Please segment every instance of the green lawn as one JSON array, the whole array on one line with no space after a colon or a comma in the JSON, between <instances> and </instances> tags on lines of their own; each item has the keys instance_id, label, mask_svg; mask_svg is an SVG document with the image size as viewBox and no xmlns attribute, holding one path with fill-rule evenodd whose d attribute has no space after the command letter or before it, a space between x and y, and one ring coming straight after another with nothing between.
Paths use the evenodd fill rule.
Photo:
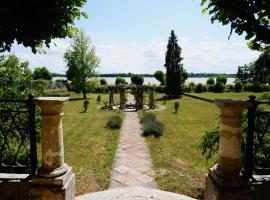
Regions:
<instances>
[{"instance_id":1,"label":"green lawn","mask_svg":"<svg viewBox=\"0 0 270 200\"><path fill-rule=\"evenodd\" d=\"M214 104L190 98L185 96L181 99L177 100L169 100L166 102L167 110L160 111L156 112L157 119L165 124L165 130L163 135L159 139L151 138L152 137L147 138L147 142L153 162L153 165L157 175L156 179L159 189L184 194L197 198L201 198L203 194L204 182L204 177L209 167L213 166L215 160L206 161L197 148L199 142L201 137L206 130L216 127L218 123L219 110ZM192 94L195 95L214 99L221 98L248 99L248 95L262 96L262 93L224 93L220 94L210 93L204 93L200 94ZM173 114L173 105L175 101L180 101L180 108L178 114ZM163 105L163 101L159 101L156 103Z\"/></svg>"},{"instance_id":2,"label":"green lawn","mask_svg":"<svg viewBox=\"0 0 270 200\"><path fill-rule=\"evenodd\" d=\"M109 182L110 174L116 149L117 149L117 143L120 130L112 130L105 128L108 118L117 112L112 111L101 111L96 108L101 104L96 102L97 94L92 94L87 96L90 98L90 105L88 110L86 113L82 113L83 107L83 100L71 101L65 104L64 109L63 123L64 135L65 161L68 165L72 166L76 174L76 195L92 192L104 190L109 187ZM101 101L108 101L108 95L101 95ZM83 95L72 95L73 98L81 97ZM125 114L119 113L123 116Z\"/></svg>"}]
</instances>

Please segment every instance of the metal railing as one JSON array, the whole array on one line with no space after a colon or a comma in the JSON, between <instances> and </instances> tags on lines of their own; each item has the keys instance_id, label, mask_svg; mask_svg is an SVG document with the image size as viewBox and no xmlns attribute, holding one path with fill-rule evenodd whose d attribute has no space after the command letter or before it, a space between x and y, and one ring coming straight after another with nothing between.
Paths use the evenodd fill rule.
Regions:
<instances>
[{"instance_id":1,"label":"metal railing","mask_svg":"<svg viewBox=\"0 0 270 200\"><path fill-rule=\"evenodd\" d=\"M266 104L270 105L270 102L260 102L256 101L256 96L250 96L249 101L253 106L248 109L248 123L247 128L246 145L244 155L245 159L244 164L244 174L252 178L252 174L259 174L266 175L270 174L270 111L265 111L257 108L260 105Z\"/></svg>"},{"instance_id":2,"label":"metal railing","mask_svg":"<svg viewBox=\"0 0 270 200\"><path fill-rule=\"evenodd\" d=\"M37 166L37 151L36 142L35 119L35 107L33 95L29 95L29 98L26 100L0 100L0 173L26 173L32 175L36 174Z\"/></svg>"}]
</instances>

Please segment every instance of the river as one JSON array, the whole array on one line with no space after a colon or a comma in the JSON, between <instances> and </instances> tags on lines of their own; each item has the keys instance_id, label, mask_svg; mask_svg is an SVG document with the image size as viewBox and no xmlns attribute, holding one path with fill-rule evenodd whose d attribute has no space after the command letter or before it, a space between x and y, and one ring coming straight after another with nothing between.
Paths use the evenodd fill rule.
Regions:
<instances>
[{"instance_id":1,"label":"river","mask_svg":"<svg viewBox=\"0 0 270 200\"><path fill-rule=\"evenodd\" d=\"M200 83L205 84L206 84L206 82L208 78L188 78L186 81L186 83L194 82L196 84ZM154 84L158 85L160 84L159 81L158 81L153 77L145 77L144 80L144 84ZM105 80L106 78L107 83L110 84L114 84L115 82L116 77L104 77ZM233 84L235 80L235 78L228 78L227 80L227 84ZM64 77L54 77L53 80L58 80L58 79L62 80L66 78ZM126 77L125 80L129 83L131 83L131 79L128 77Z\"/></svg>"}]
</instances>

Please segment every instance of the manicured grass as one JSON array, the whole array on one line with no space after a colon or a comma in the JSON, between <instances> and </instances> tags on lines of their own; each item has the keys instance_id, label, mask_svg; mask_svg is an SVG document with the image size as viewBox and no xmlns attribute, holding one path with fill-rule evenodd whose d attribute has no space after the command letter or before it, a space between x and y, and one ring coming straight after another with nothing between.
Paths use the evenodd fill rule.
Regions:
<instances>
[{"instance_id":1,"label":"manicured grass","mask_svg":"<svg viewBox=\"0 0 270 200\"><path fill-rule=\"evenodd\" d=\"M147 142L153 162L153 166L155 170L158 188L164 190L183 194L197 198L202 198L204 190L204 178L208 168L214 165L215 159L207 161L205 159L201 154L197 147L201 137L205 131L216 127L218 123L219 111L217 107L213 104L183 96L182 99L172 100L167 100L166 104L167 110L155 112L157 119L165 124L165 130L162 137L158 138L148 137ZM210 93L195 94L194 95L215 99L220 98L226 98L243 99L247 100L249 95L262 96L262 93L224 93L220 94ZM180 108L178 114L174 114L174 104L177 100L180 104ZM159 101L156 103L163 105L163 101ZM160 94L157 96L161 97L164 95Z\"/></svg>"},{"instance_id":2,"label":"manicured grass","mask_svg":"<svg viewBox=\"0 0 270 200\"><path fill-rule=\"evenodd\" d=\"M105 127L108 120L112 115L117 113L113 111L101 111L96 108L103 103L97 103L96 99L99 94L92 94L88 96L90 102L88 110L86 113L82 113L83 109L83 100L71 101L65 104L64 109L63 124L64 134L65 162L69 165L73 167L76 175L76 195L99 191L108 189L109 185L109 180L115 153L117 147L117 143L120 130L110 130ZM101 101L107 100L108 95L101 94ZM81 98L83 95L74 95L73 93L72 98ZM121 117L125 114L120 113Z\"/></svg>"}]
</instances>

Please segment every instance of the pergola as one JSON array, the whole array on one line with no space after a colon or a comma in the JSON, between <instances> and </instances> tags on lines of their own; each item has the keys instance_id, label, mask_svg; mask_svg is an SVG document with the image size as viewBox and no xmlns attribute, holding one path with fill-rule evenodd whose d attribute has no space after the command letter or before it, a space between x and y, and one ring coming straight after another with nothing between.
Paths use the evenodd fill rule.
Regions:
<instances>
[{"instance_id":1,"label":"pergola","mask_svg":"<svg viewBox=\"0 0 270 200\"><path fill-rule=\"evenodd\" d=\"M156 102L155 99L155 88L151 86L141 85L132 85L124 86L126 85L123 85L119 86L110 86L108 87L109 93L109 106L111 109L114 104L114 100L113 96L115 91L119 91L120 95L120 109L130 108L134 108L137 110L142 110L144 105L144 92L149 92L149 103L148 105L150 109L155 107ZM134 95L135 99L135 103L134 105L130 104L126 104L126 98L125 100L126 95L125 95L127 90L131 90L131 93Z\"/></svg>"}]
</instances>

